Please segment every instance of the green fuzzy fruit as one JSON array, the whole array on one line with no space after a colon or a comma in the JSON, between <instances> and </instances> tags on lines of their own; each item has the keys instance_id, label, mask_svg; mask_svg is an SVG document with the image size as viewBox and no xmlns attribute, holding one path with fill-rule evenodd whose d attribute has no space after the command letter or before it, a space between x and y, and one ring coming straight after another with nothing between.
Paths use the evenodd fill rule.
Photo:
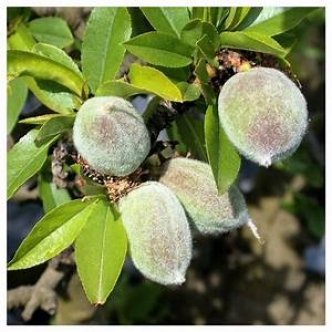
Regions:
<instances>
[{"instance_id":1,"label":"green fuzzy fruit","mask_svg":"<svg viewBox=\"0 0 332 332\"><path fill-rule=\"evenodd\" d=\"M95 97L88 100L83 104L76 117L73 129L73 136L74 144L77 150L90 166L98 172L109 175L121 176L125 176L135 171L145 159L150 149L150 140L148 131L140 114L138 114L133 105L124 99L117 97Z\"/></svg>"},{"instance_id":2,"label":"green fuzzy fruit","mask_svg":"<svg viewBox=\"0 0 332 332\"><path fill-rule=\"evenodd\" d=\"M166 187L158 182L148 181L132 191L120 200L119 206L124 226L126 230L130 246L131 256L135 265L140 272L148 278L156 282L167 285L174 284L182 284L185 280L185 273L191 259L192 253L192 242L191 235L187 219L184 210L175 195Z\"/></svg>"},{"instance_id":3,"label":"green fuzzy fruit","mask_svg":"<svg viewBox=\"0 0 332 332\"><path fill-rule=\"evenodd\" d=\"M272 163L283 159L291 155L298 147L306 131L308 123L308 113L305 99L298 87L284 74L276 69L270 68L257 67L249 71L237 74L230 78L221 89L218 101L218 107L220 123L230 140L239 151L250 160L267 167Z\"/></svg>"},{"instance_id":4,"label":"green fuzzy fruit","mask_svg":"<svg viewBox=\"0 0 332 332\"><path fill-rule=\"evenodd\" d=\"M249 221L249 217L245 200L235 185L231 187L228 192L220 196L219 195L211 169L209 165L199 161L181 157L177 157L170 160L163 164L158 172L160 175L159 182L165 185L173 191L183 205L192 224L202 233L207 234L216 234L226 232L241 226Z\"/></svg>"}]
</instances>

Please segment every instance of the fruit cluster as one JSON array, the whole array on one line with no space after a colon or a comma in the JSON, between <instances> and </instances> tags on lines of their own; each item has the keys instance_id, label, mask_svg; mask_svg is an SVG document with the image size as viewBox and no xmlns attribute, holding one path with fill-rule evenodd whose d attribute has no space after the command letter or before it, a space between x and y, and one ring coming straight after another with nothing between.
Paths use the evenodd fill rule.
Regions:
<instances>
[{"instance_id":1,"label":"fruit cluster","mask_svg":"<svg viewBox=\"0 0 332 332\"><path fill-rule=\"evenodd\" d=\"M176 157L150 169L150 179L132 188L117 202L127 234L130 246L131 257L136 267L148 278L156 282L167 285L183 283L192 255L192 230L205 234L219 234L247 224L251 227L254 233L258 236L249 216L245 200L236 186L232 185L226 193L219 195L210 165L199 161L181 157ZM305 99L295 84L285 75L279 71L271 68L255 68L246 72L239 73L229 79L222 88L218 99L219 120L230 140L242 155L260 164L267 166L290 155L299 146L307 127L308 117ZM75 147L83 159L98 172L114 177L121 177L121 181L141 167L150 150L150 137L143 119L129 102L119 97L96 97L85 102L77 115L74 126L73 136Z\"/></svg>"}]
</instances>

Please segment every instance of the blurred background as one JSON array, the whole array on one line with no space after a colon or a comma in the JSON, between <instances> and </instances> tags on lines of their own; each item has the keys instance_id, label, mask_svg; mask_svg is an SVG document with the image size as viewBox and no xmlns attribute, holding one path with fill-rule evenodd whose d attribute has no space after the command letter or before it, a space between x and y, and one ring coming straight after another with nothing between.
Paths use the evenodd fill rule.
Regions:
<instances>
[{"instance_id":1,"label":"blurred background","mask_svg":"<svg viewBox=\"0 0 332 332\"><path fill-rule=\"evenodd\" d=\"M24 323L20 317L20 309L8 312L8 324L176 324L325 324L325 318L325 18L325 13L323 9L314 13L298 26L300 39L289 58L293 71L300 81L307 100L310 116L309 130L300 147L292 157L281 164L265 169L243 159L238 183L246 197L251 216L258 228L264 244L260 244L246 227L218 237L196 236L194 240L194 257L188 270L186 284L177 288L167 288L144 279L128 259L115 289L104 306L96 308L88 304L76 275L69 282L68 294L60 296L58 313L54 318L38 309L30 322ZM43 213L34 178L8 202L8 230L7 255L10 260L20 243ZM91 8L15 8L8 11L9 20L15 10L26 14L33 18L50 15L63 17L73 29L77 42L68 52L74 58L79 56L80 43ZM8 273L8 290L23 284L34 284L44 269L45 265L30 269ZM45 109L31 94L20 118L45 113ZM149 28L148 23L142 24L142 15L138 9L130 8L136 34ZM9 145L28 130L25 125L17 125L8 141ZM144 110L146 98L138 97L133 101L139 109Z\"/></svg>"}]
</instances>

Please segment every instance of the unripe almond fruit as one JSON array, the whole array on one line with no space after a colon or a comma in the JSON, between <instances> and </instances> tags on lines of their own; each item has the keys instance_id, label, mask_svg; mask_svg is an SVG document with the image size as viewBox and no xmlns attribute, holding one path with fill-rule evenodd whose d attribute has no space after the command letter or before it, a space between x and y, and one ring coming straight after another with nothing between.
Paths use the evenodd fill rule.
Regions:
<instances>
[{"instance_id":1,"label":"unripe almond fruit","mask_svg":"<svg viewBox=\"0 0 332 332\"><path fill-rule=\"evenodd\" d=\"M158 171L160 175L159 182L165 185L174 192L184 207L190 220L193 224L201 233L208 234L216 234L226 232L245 224L249 221L249 217L245 200L236 186L232 186L225 194L219 196L213 175L210 166L204 162L181 157L171 159L162 165Z\"/></svg>"},{"instance_id":2,"label":"unripe almond fruit","mask_svg":"<svg viewBox=\"0 0 332 332\"><path fill-rule=\"evenodd\" d=\"M125 176L135 171L144 160L150 149L150 141L149 134L142 118L137 112L131 103L122 98L116 97L95 97L88 100L83 104L76 117L73 129L73 136L74 144L77 150L90 166L98 172L109 175L121 176Z\"/></svg>"},{"instance_id":3,"label":"unripe almond fruit","mask_svg":"<svg viewBox=\"0 0 332 332\"><path fill-rule=\"evenodd\" d=\"M192 255L192 242L191 235L187 219L183 208L174 194L166 187L158 182L148 181L130 192L129 194L121 199L119 203L120 212L129 242L132 260L139 271L148 278L156 282L167 285L176 284L182 284L185 280L185 274Z\"/></svg>"},{"instance_id":4,"label":"unripe almond fruit","mask_svg":"<svg viewBox=\"0 0 332 332\"><path fill-rule=\"evenodd\" d=\"M305 99L300 90L284 73L272 68L257 67L248 71L239 73L230 78L221 89L218 101L218 107L220 123L231 141L241 154L261 165L268 166L272 163L283 159L291 155L298 147L306 131L308 123L308 113Z\"/></svg>"}]
</instances>

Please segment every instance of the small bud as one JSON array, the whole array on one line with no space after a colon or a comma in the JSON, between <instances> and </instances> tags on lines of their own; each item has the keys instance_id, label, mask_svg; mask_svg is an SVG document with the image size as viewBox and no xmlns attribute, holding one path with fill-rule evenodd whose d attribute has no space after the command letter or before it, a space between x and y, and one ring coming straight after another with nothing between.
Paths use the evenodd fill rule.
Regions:
<instances>
[{"instance_id":1,"label":"small bud","mask_svg":"<svg viewBox=\"0 0 332 332\"><path fill-rule=\"evenodd\" d=\"M83 104L76 117L73 129L73 138L75 147L81 155L92 168L98 172L109 175L122 176L130 174L136 170L144 160L150 149L150 138L142 117L138 114L133 105L124 99L117 97L95 97L88 100Z\"/></svg>"},{"instance_id":2,"label":"small bud","mask_svg":"<svg viewBox=\"0 0 332 332\"><path fill-rule=\"evenodd\" d=\"M135 265L140 272L151 280L165 285L180 284L185 281L185 274L192 255L192 242L191 235L187 219L183 208L174 194L166 187L158 182L148 181L130 192L129 194L120 200L119 205L122 218L127 234L130 246L131 257Z\"/></svg>"},{"instance_id":3,"label":"small bud","mask_svg":"<svg viewBox=\"0 0 332 332\"><path fill-rule=\"evenodd\" d=\"M287 158L296 150L305 134L308 123L308 113L305 99L297 86L284 74L276 69L270 68L257 67L245 72L238 73L229 79L222 88L219 96L218 107L220 123L230 140L238 150L242 154L251 160L267 167L272 163Z\"/></svg>"},{"instance_id":4,"label":"small bud","mask_svg":"<svg viewBox=\"0 0 332 332\"><path fill-rule=\"evenodd\" d=\"M164 184L174 192L183 205L192 224L202 233L207 234L216 234L226 232L246 224L250 219L248 213L246 203L242 195L235 185L231 186L228 192L220 196L219 195L211 169L209 165L199 161L181 157L177 157L170 160L163 164L158 171L160 175L159 182Z\"/></svg>"}]
</instances>

